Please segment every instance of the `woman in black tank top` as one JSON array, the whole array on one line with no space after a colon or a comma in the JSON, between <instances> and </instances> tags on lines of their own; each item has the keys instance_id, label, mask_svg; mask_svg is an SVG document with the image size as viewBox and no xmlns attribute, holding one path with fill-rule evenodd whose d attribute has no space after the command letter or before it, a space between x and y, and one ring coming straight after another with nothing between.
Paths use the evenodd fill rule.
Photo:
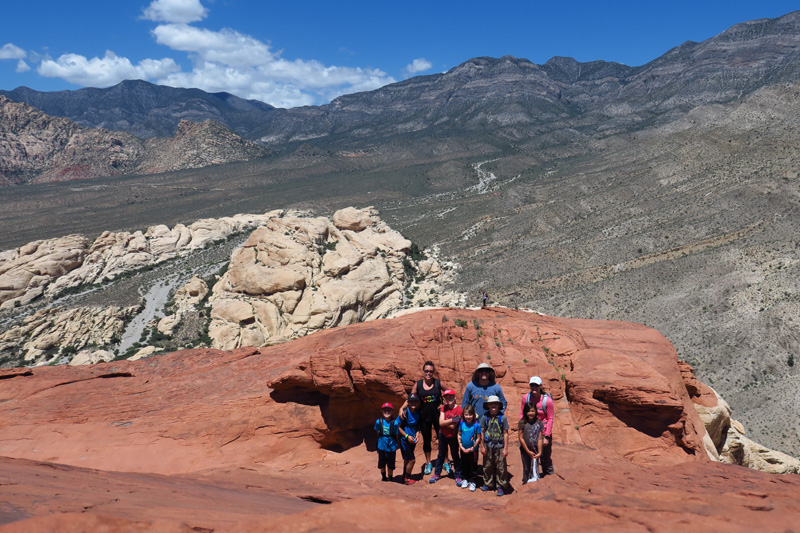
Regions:
<instances>
[{"instance_id":1,"label":"woman in black tank top","mask_svg":"<svg viewBox=\"0 0 800 533\"><path fill-rule=\"evenodd\" d=\"M434 378L435 366L431 361L426 361L423 366L423 379L419 380L412 388L412 392L420 396L421 431L423 439L423 452L425 456L425 464L422 471L426 475L431 474L432 466L431 460L432 450L432 434L439 431L439 408L442 403L442 394L443 390L439 379Z\"/></svg>"}]
</instances>

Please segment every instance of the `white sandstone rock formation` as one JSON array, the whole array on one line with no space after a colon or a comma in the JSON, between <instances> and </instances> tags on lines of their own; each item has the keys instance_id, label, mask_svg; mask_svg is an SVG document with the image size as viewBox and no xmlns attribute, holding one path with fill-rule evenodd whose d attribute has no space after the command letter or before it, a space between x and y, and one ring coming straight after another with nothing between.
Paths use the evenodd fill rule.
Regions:
<instances>
[{"instance_id":1,"label":"white sandstone rock formation","mask_svg":"<svg viewBox=\"0 0 800 533\"><path fill-rule=\"evenodd\" d=\"M68 288L111 280L122 274L153 265L177 256L181 256L201 248L212 242L225 239L232 235L251 230L282 212L274 211L266 214L243 214L217 219L201 219L188 226L180 224L171 229L163 225L152 226L144 232L105 232L92 242L82 235L71 235L59 238L31 242L17 249L0 252L0 310L27 304L41 295L53 296Z\"/></svg>"},{"instance_id":2,"label":"white sandstone rock formation","mask_svg":"<svg viewBox=\"0 0 800 533\"><path fill-rule=\"evenodd\" d=\"M149 357L161 351L161 349L157 347L153 346L146 346L137 351L134 355L128 358L128 360L135 361L144 358Z\"/></svg>"},{"instance_id":3,"label":"white sandstone rock formation","mask_svg":"<svg viewBox=\"0 0 800 533\"><path fill-rule=\"evenodd\" d=\"M210 334L214 347L223 349L276 344L326 328L384 317L398 308L431 300L444 279L444 271L434 259L416 265L409 255L411 242L383 222L374 208L356 209L351 207L336 212L332 218L288 216L274 218L253 232L243 246L233 252L229 269L213 288ZM420 279L410 279L407 273L415 273Z\"/></svg>"},{"instance_id":4,"label":"white sandstone rock formation","mask_svg":"<svg viewBox=\"0 0 800 533\"><path fill-rule=\"evenodd\" d=\"M43 309L26 318L21 325L11 328L0 335L0 352L15 352L23 354L23 359L30 364L41 364L58 359L66 346L76 351L91 345L102 346L111 344L115 338L121 335L127 318L135 312L136 307L122 308L113 307L95 307L55 308Z\"/></svg>"},{"instance_id":5,"label":"white sandstone rock formation","mask_svg":"<svg viewBox=\"0 0 800 533\"><path fill-rule=\"evenodd\" d=\"M0 309L8 309L18 305L24 305L43 294L52 281L78 268L84 261L90 241L82 235L69 235L60 238L36 241L27 244L17 249L0 252Z\"/></svg>"},{"instance_id":6,"label":"white sandstone rock formation","mask_svg":"<svg viewBox=\"0 0 800 533\"><path fill-rule=\"evenodd\" d=\"M177 256L182 256L199 249L212 242L222 240L236 234L250 230L264 223L282 212L274 211L263 215L243 214L217 219L202 219L188 226L177 224L172 230L163 225L152 226L144 232L105 232L93 242L86 253L85 259L79 267L60 277L45 290L46 296L52 296L67 288L88 284L92 284L114 279L119 275L159 263Z\"/></svg>"},{"instance_id":7,"label":"white sandstone rock formation","mask_svg":"<svg viewBox=\"0 0 800 533\"><path fill-rule=\"evenodd\" d=\"M731 418L731 409L725 400L714 391L717 398L717 404L713 406L694 405L705 426L708 436L711 440L717 453L716 460L726 463L739 465L765 472L781 474L791 473L800 474L800 460L778 451L770 449L744 436L746 431L741 423Z\"/></svg>"},{"instance_id":8,"label":"white sandstone rock formation","mask_svg":"<svg viewBox=\"0 0 800 533\"><path fill-rule=\"evenodd\" d=\"M185 312L193 309L204 299L209 292L209 288L204 280L198 276L195 276L183 286L177 290L174 296L174 312L164 317L158 322L157 327L158 331L165 335L172 335L176 326L177 326Z\"/></svg>"},{"instance_id":9,"label":"white sandstone rock formation","mask_svg":"<svg viewBox=\"0 0 800 533\"><path fill-rule=\"evenodd\" d=\"M96 350L87 349L79 351L70 361L68 365L75 366L93 364L104 362L109 362L114 359L114 355L112 352L105 350Z\"/></svg>"}]
</instances>

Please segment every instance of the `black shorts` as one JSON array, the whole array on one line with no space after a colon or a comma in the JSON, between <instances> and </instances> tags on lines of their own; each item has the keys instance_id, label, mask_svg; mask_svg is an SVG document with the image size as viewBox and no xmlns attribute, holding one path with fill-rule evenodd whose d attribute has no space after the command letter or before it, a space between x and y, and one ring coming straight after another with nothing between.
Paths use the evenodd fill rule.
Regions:
<instances>
[{"instance_id":1,"label":"black shorts","mask_svg":"<svg viewBox=\"0 0 800 533\"><path fill-rule=\"evenodd\" d=\"M396 463L396 451L385 451L378 449L378 468L382 470L385 466L389 470L394 470Z\"/></svg>"},{"instance_id":2,"label":"black shorts","mask_svg":"<svg viewBox=\"0 0 800 533\"><path fill-rule=\"evenodd\" d=\"M410 461L415 460L415 455L416 443L406 443L406 446L400 446L402 458L406 461Z\"/></svg>"}]
</instances>

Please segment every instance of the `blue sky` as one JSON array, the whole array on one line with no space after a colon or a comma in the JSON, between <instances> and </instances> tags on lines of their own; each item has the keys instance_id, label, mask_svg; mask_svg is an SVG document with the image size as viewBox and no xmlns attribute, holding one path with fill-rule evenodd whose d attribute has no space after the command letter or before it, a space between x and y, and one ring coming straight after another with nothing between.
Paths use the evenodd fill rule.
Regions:
<instances>
[{"instance_id":1,"label":"blue sky","mask_svg":"<svg viewBox=\"0 0 800 533\"><path fill-rule=\"evenodd\" d=\"M364 1L178 0L73 0L25 2L10 0L3 5L0 20L0 89L12 89L22 85L44 91L111 86L124 79L138 78L165 85L200 88L212 92L223 91L285 107L325 103L342 94L372 89L416 75L443 72L473 57L511 55L542 64L554 56L572 56L580 61L607 60L634 66L644 64L685 41L703 41L742 21L780 16L798 8L796 1L754 0L645 2L641 1L593 2L501 1L497 2L408 0L401 2Z\"/></svg>"}]
</instances>

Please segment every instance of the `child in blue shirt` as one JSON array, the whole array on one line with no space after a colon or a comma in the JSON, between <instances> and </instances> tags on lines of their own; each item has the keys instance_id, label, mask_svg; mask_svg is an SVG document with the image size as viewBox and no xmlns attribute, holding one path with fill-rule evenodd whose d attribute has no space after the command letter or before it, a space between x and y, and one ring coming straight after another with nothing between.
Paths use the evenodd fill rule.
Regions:
<instances>
[{"instance_id":1,"label":"child in blue shirt","mask_svg":"<svg viewBox=\"0 0 800 533\"><path fill-rule=\"evenodd\" d=\"M461 454L462 482L460 486L474 492L476 488L478 453L481 436L481 427L477 421L475 409L472 405L468 405L463 411L462 418L459 427L458 437Z\"/></svg>"},{"instance_id":2,"label":"child in blue shirt","mask_svg":"<svg viewBox=\"0 0 800 533\"><path fill-rule=\"evenodd\" d=\"M381 471L382 477L382 482L391 481L395 469L397 444L398 427L397 420L392 418L393 412L393 405L387 402L382 405L382 418L377 419L374 428L378 435L377 450L378 448L378 467Z\"/></svg>"},{"instance_id":3,"label":"child in blue shirt","mask_svg":"<svg viewBox=\"0 0 800 533\"><path fill-rule=\"evenodd\" d=\"M410 485L417 482L411 477L415 463L415 452L417 440L417 434L420 428L421 417L419 412L420 400L416 394L411 394L408 398L407 403L408 407L405 410L405 417L398 417L398 428L401 439L401 454L404 460L403 479L403 484Z\"/></svg>"}]
</instances>

